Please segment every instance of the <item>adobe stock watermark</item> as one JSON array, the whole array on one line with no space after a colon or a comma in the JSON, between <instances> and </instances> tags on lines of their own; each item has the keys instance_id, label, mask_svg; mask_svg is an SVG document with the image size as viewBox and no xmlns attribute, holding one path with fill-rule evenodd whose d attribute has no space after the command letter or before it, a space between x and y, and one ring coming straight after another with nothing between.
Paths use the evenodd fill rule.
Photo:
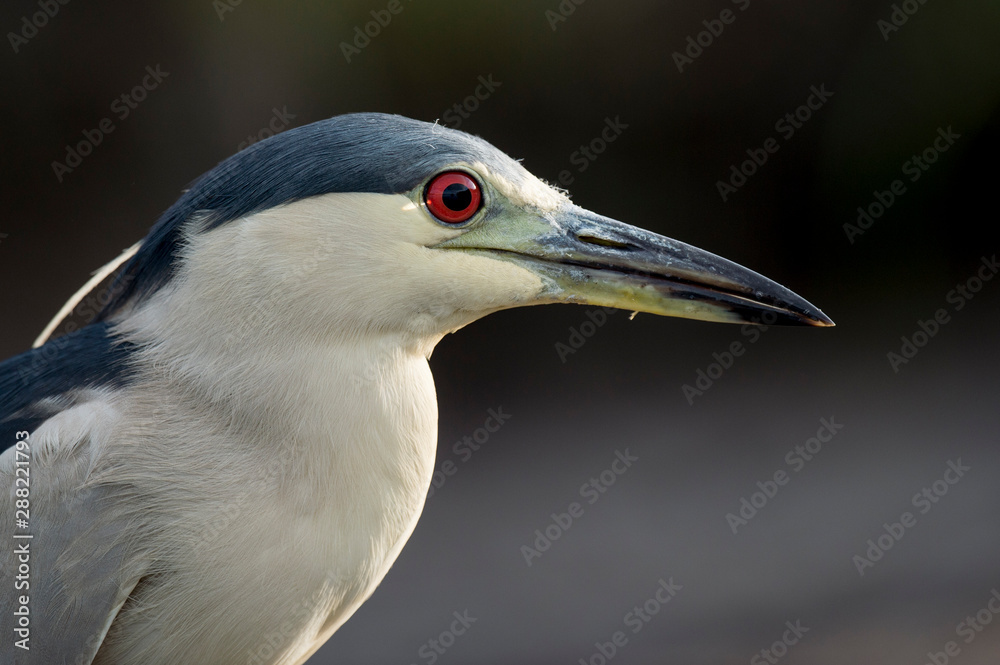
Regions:
<instances>
[{"instance_id":1,"label":"adobe stock watermark","mask_svg":"<svg viewBox=\"0 0 1000 665\"><path fill-rule=\"evenodd\" d=\"M520 550L528 567L532 566L534 560L539 558L578 520L584 515L585 510L582 503L574 501L568 505L565 513L551 513L552 521L543 528L534 530L535 538L532 545L522 545ZM631 454L627 447L624 451L616 450L614 459L610 465L596 476L591 478L579 488L581 498L586 499L588 505L593 505L614 485L619 477L627 472L639 458Z\"/></svg>"},{"instance_id":2,"label":"adobe stock watermark","mask_svg":"<svg viewBox=\"0 0 1000 665\"><path fill-rule=\"evenodd\" d=\"M453 618L448 628L435 637L430 639L418 648L417 653L421 661L427 665L434 665L456 642L459 637L465 634L468 630L478 619L469 615L469 609L460 612L456 611L452 614Z\"/></svg>"},{"instance_id":3,"label":"adobe stock watermark","mask_svg":"<svg viewBox=\"0 0 1000 665\"><path fill-rule=\"evenodd\" d=\"M74 145L66 145L66 154L63 162L53 161L51 166L58 182L63 182L64 177L80 166L84 158L90 155L116 127L114 120L110 117L104 117L94 129L81 131L83 138ZM128 91L115 98L110 105L110 110L119 121L124 121L153 90L157 89L170 74L161 70L161 64L145 67L145 75L138 84Z\"/></svg>"},{"instance_id":4,"label":"adobe stock watermark","mask_svg":"<svg viewBox=\"0 0 1000 665\"><path fill-rule=\"evenodd\" d=\"M212 5L213 9L215 10L220 22L225 22L226 14L234 12L238 6L242 4L243 0L213 0Z\"/></svg>"},{"instance_id":5,"label":"adobe stock watermark","mask_svg":"<svg viewBox=\"0 0 1000 665\"><path fill-rule=\"evenodd\" d=\"M248 135L237 147L238 152L253 144L282 132L290 126L290 121L296 118L296 115L291 113L287 110L287 106L283 106L281 110L276 107L272 107L272 115L266 126L262 128L254 134Z\"/></svg>"},{"instance_id":6,"label":"adobe stock watermark","mask_svg":"<svg viewBox=\"0 0 1000 665\"><path fill-rule=\"evenodd\" d=\"M268 632L261 636L260 641L253 647L246 650L245 665L265 665L275 662L275 655L286 654L288 649L298 637L301 629L314 619L316 609L325 599L331 586L338 587L344 586L348 583L341 579L331 571L326 575L325 579L314 587L315 589L309 596L304 598L283 616L283 621L273 624Z\"/></svg>"},{"instance_id":7,"label":"adobe stock watermark","mask_svg":"<svg viewBox=\"0 0 1000 665\"><path fill-rule=\"evenodd\" d=\"M774 641L768 648L762 649L753 656L750 660L751 665L762 665L766 663L774 665L787 655L791 647L799 643L804 636L811 629L801 624L801 620L797 619L793 622L787 620L784 625L786 629L782 634L780 639Z\"/></svg>"},{"instance_id":8,"label":"adobe stock watermark","mask_svg":"<svg viewBox=\"0 0 1000 665\"><path fill-rule=\"evenodd\" d=\"M912 529L917 523L917 517L908 511L902 513L897 522L883 524L883 533L867 541L867 548L863 554L854 554L852 560L860 576L864 576L867 569L875 566L895 544L902 540L907 530ZM948 461L942 477L912 496L911 502L921 515L926 515L972 468L963 464L961 458Z\"/></svg>"},{"instance_id":9,"label":"adobe stock watermark","mask_svg":"<svg viewBox=\"0 0 1000 665\"><path fill-rule=\"evenodd\" d=\"M561 0L555 10L549 8L544 12L544 16L552 31L555 32L560 24L565 22L576 10L581 5L587 0Z\"/></svg>"},{"instance_id":10,"label":"adobe stock watermark","mask_svg":"<svg viewBox=\"0 0 1000 665\"><path fill-rule=\"evenodd\" d=\"M9 234L4 233L0 233L0 245L2 245L4 240L9 237Z\"/></svg>"},{"instance_id":11,"label":"adobe stock watermark","mask_svg":"<svg viewBox=\"0 0 1000 665\"><path fill-rule=\"evenodd\" d=\"M788 470L784 468L777 469L766 481L757 481L756 486L760 490L740 498L738 510L725 514L725 519L733 534L737 534L740 527L744 527L774 499L782 487L787 486L793 476L800 471L822 451L824 444L829 443L844 426L842 423L837 423L835 417L821 418L819 427L815 435L790 449L783 458Z\"/></svg>"},{"instance_id":12,"label":"adobe stock watermark","mask_svg":"<svg viewBox=\"0 0 1000 665\"><path fill-rule=\"evenodd\" d=\"M781 144L777 138L771 136L764 140L761 148L748 148L745 152L749 158L737 164L730 165L728 180L717 180L716 187L724 203L730 196L739 191L758 170L764 166L772 155L779 151ZM826 89L824 84L810 86L810 94L802 105L780 117L774 124L774 129L786 143L820 110L825 106L834 93Z\"/></svg>"},{"instance_id":13,"label":"adobe stock watermark","mask_svg":"<svg viewBox=\"0 0 1000 665\"><path fill-rule=\"evenodd\" d=\"M718 18L702 20L702 25L706 28L694 36L688 35L686 39L686 46L683 52L677 51L673 52L672 58L680 73L683 73L686 66L693 64L695 60L703 54L705 49L709 48L723 33L726 26L734 23L737 15L732 9L726 8L721 11ZM741 12L749 8L751 0L731 0L732 3L738 6Z\"/></svg>"},{"instance_id":14,"label":"adobe stock watermark","mask_svg":"<svg viewBox=\"0 0 1000 665\"><path fill-rule=\"evenodd\" d=\"M232 348L243 343L246 333L253 331L255 327L268 320L287 293L308 278L322 265L331 259L341 244L339 236L331 231L313 240L311 255L294 263L294 267L282 272L276 285L265 294L255 299L247 306L241 309L241 315L237 321L227 329L222 341L223 347ZM377 366L369 364L365 370L352 374L353 381L359 385L381 380Z\"/></svg>"},{"instance_id":15,"label":"adobe stock watermark","mask_svg":"<svg viewBox=\"0 0 1000 665\"><path fill-rule=\"evenodd\" d=\"M133 278L130 274L113 281L109 288L101 292L95 291L89 294L70 311L61 323L60 330L52 334L47 342L33 353L29 365L18 370L22 385L27 386L40 375L52 363L60 359L64 350L69 346L66 336L84 327L110 302L126 291ZM76 319L83 319L84 323L80 325Z\"/></svg>"},{"instance_id":16,"label":"adobe stock watermark","mask_svg":"<svg viewBox=\"0 0 1000 665\"><path fill-rule=\"evenodd\" d=\"M247 509L252 495L240 495L227 498L226 502L220 506L204 504L201 510L203 520L201 524L190 531L189 547L196 552L209 547L222 536L226 536L227 532ZM258 483L268 485L282 477L291 467L292 454L286 441L282 440L277 447L269 452L273 461L257 469L252 480Z\"/></svg>"},{"instance_id":17,"label":"adobe stock watermark","mask_svg":"<svg viewBox=\"0 0 1000 665\"><path fill-rule=\"evenodd\" d=\"M577 173L583 173L607 149L608 145L616 141L629 126L620 120L620 116L616 115L613 120L609 117L605 118L603 127L599 135L587 143L580 145L578 149L571 154L569 160L576 168ZM573 183L575 179L570 170L564 168L558 175L558 181L563 187L567 187Z\"/></svg>"},{"instance_id":18,"label":"adobe stock watermark","mask_svg":"<svg viewBox=\"0 0 1000 665\"><path fill-rule=\"evenodd\" d=\"M467 463L480 448L487 443L494 433L499 431L504 424L512 418L511 414L503 412L503 406L499 406L495 409L491 408L487 410L487 417L481 426L477 428L470 434L464 436L453 444L452 453L458 458L458 462L449 458L442 461L432 475L431 485L427 497L429 498L445 485L448 479L456 474L460 468L459 464Z\"/></svg>"},{"instance_id":19,"label":"adobe stock watermark","mask_svg":"<svg viewBox=\"0 0 1000 665\"><path fill-rule=\"evenodd\" d=\"M451 129L458 129L469 116L479 109L481 102L487 101L497 89L502 86L502 82L494 80L492 72L484 78L481 74L478 78L479 84L471 94L442 113L441 118Z\"/></svg>"},{"instance_id":20,"label":"adobe stock watermark","mask_svg":"<svg viewBox=\"0 0 1000 665\"><path fill-rule=\"evenodd\" d=\"M19 53L20 49L32 39L38 35L40 29L44 28L59 12L62 6L69 4L70 0L38 0L37 5L40 10L22 17L18 32L9 31L7 37L14 53Z\"/></svg>"},{"instance_id":21,"label":"adobe stock watermark","mask_svg":"<svg viewBox=\"0 0 1000 665\"><path fill-rule=\"evenodd\" d=\"M916 324L917 328L912 334L900 336L901 344L898 351L889 351L886 356L893 373L899 373L901 367L909 363L940 331L943 326L951 322L952 317L948 310L942 307L937 309L927 320L918 320ZM959 312L982 290L983 286L994 278L1000 270L1000 265L995 254L988 258L984 256L975 274L962 283L958 284L946 294L945 299L952 307L952 312Z\"/></svg>"},{"instance_id":22,"label":"adobe stock watermark","mask_svg":"<svg viewBox=\"0 0 1000 665\"><path fill-rule=\"evenodd\" d=\"M739 340L733 341L723 352L712 352L713 361L704 367L696 370L693 384L683 384L680 388L690 407L694 404L695 398L703 396L735 363L736 359L744 355L748 346L757 342L761 337L777 320L777 316L772 312L765 312L756 323L748 323L741 326L740 333L742 337L746 338L746 343Z\"/></svg>"},{"instance_id":23,"label":"adobe stock watermark","mask_svg":"<svg viewBox=\"0 0 1000 665\"><path fill-rule=\"evenodd\" d=\"M353 39L350 43L343 41L339 44L341 51L348 63L370 45L372 40L378 37L390 24L394 17L402 13L405 7L401 0L389 0L385 8L370 11L373 20L367 22L362 26L355 26Z\"/></svg>"},{"instance_id":24,"label":"adobe stock watermark","mask_svg":"<svg viewBox=\"0 0 1000 665\"><path fill-rule=\"evenodd\" d=\"M888 42L891 34L899 31L903 25L905 25L909 18L916 14L923 5L926 4L927 0L905 0L900 4L891 4L891 10L888 20L879 18L875 23L883 37L884 41Z\"/></svg>"},{"instance_id":25,"label":"adobe stock watermark","mask_svg":"<svg viewBox=\"0 0 1000 665\"><path fill-rule=\"evenodd\" d=\"M569 333L566 342L556 342L554 346L556 353L564 365L567 361L568 357L574 354L582 348L590 338L594 336L598 330L606 324L609 316L621 310L611 307L603 307L586 311L586 319L577 326L571 326L567 329Z\"/></svg>"},{"instance_id":26,"label":"adobe stock watermark","mask_svg":"<svg viewBox=\"0 0 1000 665\"><path fill-rule=\"evenodd\" d=\"M957 624L955 631L958 637L963 639L965 645L971 644L1000 613L1000 590L994 587L990 592L990 596L981 609L967 616ZM943 645L942 651L932 651L927 653L926 665L947 665L962 652L958 640L950 640Z\"/></svg>"},{"instance_id":27,"label":"adobe stock watermark","mask_svg":"<svg viewBox=\"0 0 1000 665\"><path fill-rule=\"evenodd\" d=\"M623 617L622 622L627 630L618 630L613 633L608 640L595 642L595 651L588 656L579 658L578 665L606 665L611 662L628 643L630 635L636 635L676 598L678 591L682 590L684 586L674 583L672 576L666 579L660 578L656 587L648 599L636 605Z\"/></svg>"},{"instance_id":28,"label":"adobe stock watermark","mask_svg":"<svg viewBox=\"0 0 1000 665\"><path fill-rule=\"evenodd\" d=\"M858 216L855 223L844 223L843 228L848 240L851 244L873 226L876 221L908 190L902 179L894 179L886 191L873 191L874 200L868 204L857 208ZM938 161L939 157L950 148L961 135L954 132L950 124L947 129L938 128L936 137L931 144L919 154L914 154L902 164L901 170L911 183L915 182Z\"/></svg>"}]
</instances>

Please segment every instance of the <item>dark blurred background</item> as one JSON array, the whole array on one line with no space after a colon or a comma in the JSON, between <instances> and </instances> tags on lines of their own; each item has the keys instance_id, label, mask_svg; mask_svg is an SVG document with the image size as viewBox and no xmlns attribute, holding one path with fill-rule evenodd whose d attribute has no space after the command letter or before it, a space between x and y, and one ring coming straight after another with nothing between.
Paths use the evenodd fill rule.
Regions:
<instances>
[{"instance_id":1,"label":"dark blurred background","mask_svg":"<svg viewBox=\"0 0 1000 665\"><path fill-rule=\"evenodd\" d=\"M443 340L433 359L441 410L439 464L449 463L408 546L379 589L310 663L763 663L996 664L1000 655L1000 558L1000 473L997 330L1000 280L968 283L1000 250L995 206L1000 145L1000 5L989 0L945 2L839 2L528 0L487 3L401 0L399 14L387 14L388 2L70 2L45 18L36 0L5 0L0 13L3 88L0 219L0 358L22 352L90 273L140 238L187 184L253 137L346 112L375 110L453 125L486 138L552 183L569 170L573 200L589 209L692 243L760 271L822 307L839 325L832 330L772 329L756 333L728 326L617 313L591 329L586 307L546 307L500 313ZM771 136L781 147L724 202L717 184ZM115 127L68 173L54 166L106 117ZM859 235L844 228L898 180L906 190ZM813 86L833 93L790 137L774 125L808 101ZM660 580L683 587L654 615L636 633L634 608L654 599ZM603 494L580 495L624 451L637 459ZM573 154L599 136L607 118L628 125L593 161ZM726 516L757 496L759 482L776 493L734 533ZM794 451L831 419L842 428L807 462ZM560 537L528 567L523 553L547 527ZM367 22L392 17L363 48L344 54ZM584 513L562 534L551 520L576 500ZM939 308L948 315L932 337L916 335ZM449 635L456 611L477 619L461 636ZM500 429L484 438L490 408L510 415ZM900 541L887 534L905 511L915 516ZM682 388L696 385L700 370L717 376L698 396ZM145 80L148 86L132 109L119 99ZM854 557L877 557L880 537L892 547L869 567ZM452 445L467 435L483 441L478 451ZM729 364L723 353L738 340L746 351ZM928 150L926 171L905 163ZM790 482L773 488L765 482L784 470ZM943 481L950 462L970 469Z\"/></svg>"}]
</instances>

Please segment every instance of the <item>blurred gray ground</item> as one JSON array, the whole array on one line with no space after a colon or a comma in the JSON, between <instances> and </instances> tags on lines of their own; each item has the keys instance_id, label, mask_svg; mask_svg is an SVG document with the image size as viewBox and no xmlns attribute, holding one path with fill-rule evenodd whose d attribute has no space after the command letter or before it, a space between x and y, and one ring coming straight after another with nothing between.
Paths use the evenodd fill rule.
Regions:
<instances>
[{"instance_id":1,"label":"blurred gray ground","mask_svg":"<svg viewBox=\"0 0 1000 665\"><path fill-rule=\"evenodd\" d=\"M349 63L341 49L386 1L239 3L222 13L208 0L140 4L118 0L67 3L15 54L6 35L39 9L36 0L7 0L0 9L0 68L5 94L0 109L0 358L21 352L92 271L138 240L187 184L280 116L292 127L350 111L384 111L434 121L473 95L482 76L501 83L462 123L553 183L570 170L569 190L579 205L719 253L787 285L826 311L839 325L833 330L770 329L752 344L738 327L615 314L564 364L554 348L588 320L585 307L544 307L496 314L444 339L432 359L441 407L439 464L451 460L457 470L430 499L412 540L375 594L310 663L536 664L602 662L597 645L625 631L612 663L753 664L796 622L809 629L778 663L922 665L955 640L959 665L1000 663L1000 616L967 643L955 628L985 607L1000 584L1000 451L998 440L1000 278L956 312L947 294L1000 249L995 210L1000 148L1000 6L991 0L925 3L885 40L878 24L894 11L890 2L730 2L585 1L552 30L545 13L560 8L556 0L473 3L444 0L411 2ZM831 417L844 426L735 536L725 518L778 470L790 471L784 456ZM724 203L715 184L776 132L775 123L823 85L834 94ZM896 374L885 357L941 307L953 318ZM680 390L736 340L746 343L746 352L691 406ZM909 510L917 523L862 577L851 560ZM575 500L584 514L529 567L520 550ZM116 129L59 183L51 165L107 116ZM672 57L728 7L736 19L681 73ZM843 229L899 178L907 191L852 244ZM911 502L958 458L972 469L924 515ZM639 459L591 506L579 490L626 449ZM110 107L157 65L170 74L123 120ZM902 168L949 127L961 136L913 183ZM653 596L661 579L683 587L637 634L628 614ZM500 407L512 417L470 457L452 449ZM580 172L579 149L599 135L608 117L629 127ZM476 620L462 636L442 636L465 611Z\"/></svg>"}]
</instances>

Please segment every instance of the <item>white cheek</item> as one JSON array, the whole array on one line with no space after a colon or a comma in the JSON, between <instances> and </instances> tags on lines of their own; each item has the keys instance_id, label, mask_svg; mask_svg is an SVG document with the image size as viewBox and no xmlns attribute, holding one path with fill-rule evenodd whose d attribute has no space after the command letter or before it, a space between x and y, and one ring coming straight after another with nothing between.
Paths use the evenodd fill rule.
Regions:
<instances>
[{"instance_id":1,"label":"white cheek","mask_svg":"<svg viewBox=\"0 0 1000 665\"><path fill-rule=\"evenodd\" d=\"M543 283L540 277L527 269L509 262L454 250L434 250L440 253L439 262L442 272L446 270L455 277L452 281L455 288L468 302L488 311L520 304L530 304L542 291Z\"/></svg>"}]
</instances>

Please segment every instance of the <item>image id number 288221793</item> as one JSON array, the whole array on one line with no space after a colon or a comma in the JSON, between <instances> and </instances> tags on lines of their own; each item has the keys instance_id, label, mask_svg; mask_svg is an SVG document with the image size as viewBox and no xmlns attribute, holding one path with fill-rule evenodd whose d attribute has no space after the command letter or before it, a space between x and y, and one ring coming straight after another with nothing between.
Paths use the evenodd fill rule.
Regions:
<instances>
[{"instance_id":1,"label":"image id number 288221793","mask_svg":"<svg viewBox=\"0 0 1000 665\"><path fill-rule=\"evenodd\" d=\"M16 647L30 651L30 597L28 593L30 589L30 543L33 536L30 532L30 470L31 456L29 432L20 431L16 433L17 442L14 447L15 459L15 478L13 496L15 504L15 532L13 536L17 569L14 578L13 591L17 596L14 614L14 643Z\"/></svg>"}]
</instances>

